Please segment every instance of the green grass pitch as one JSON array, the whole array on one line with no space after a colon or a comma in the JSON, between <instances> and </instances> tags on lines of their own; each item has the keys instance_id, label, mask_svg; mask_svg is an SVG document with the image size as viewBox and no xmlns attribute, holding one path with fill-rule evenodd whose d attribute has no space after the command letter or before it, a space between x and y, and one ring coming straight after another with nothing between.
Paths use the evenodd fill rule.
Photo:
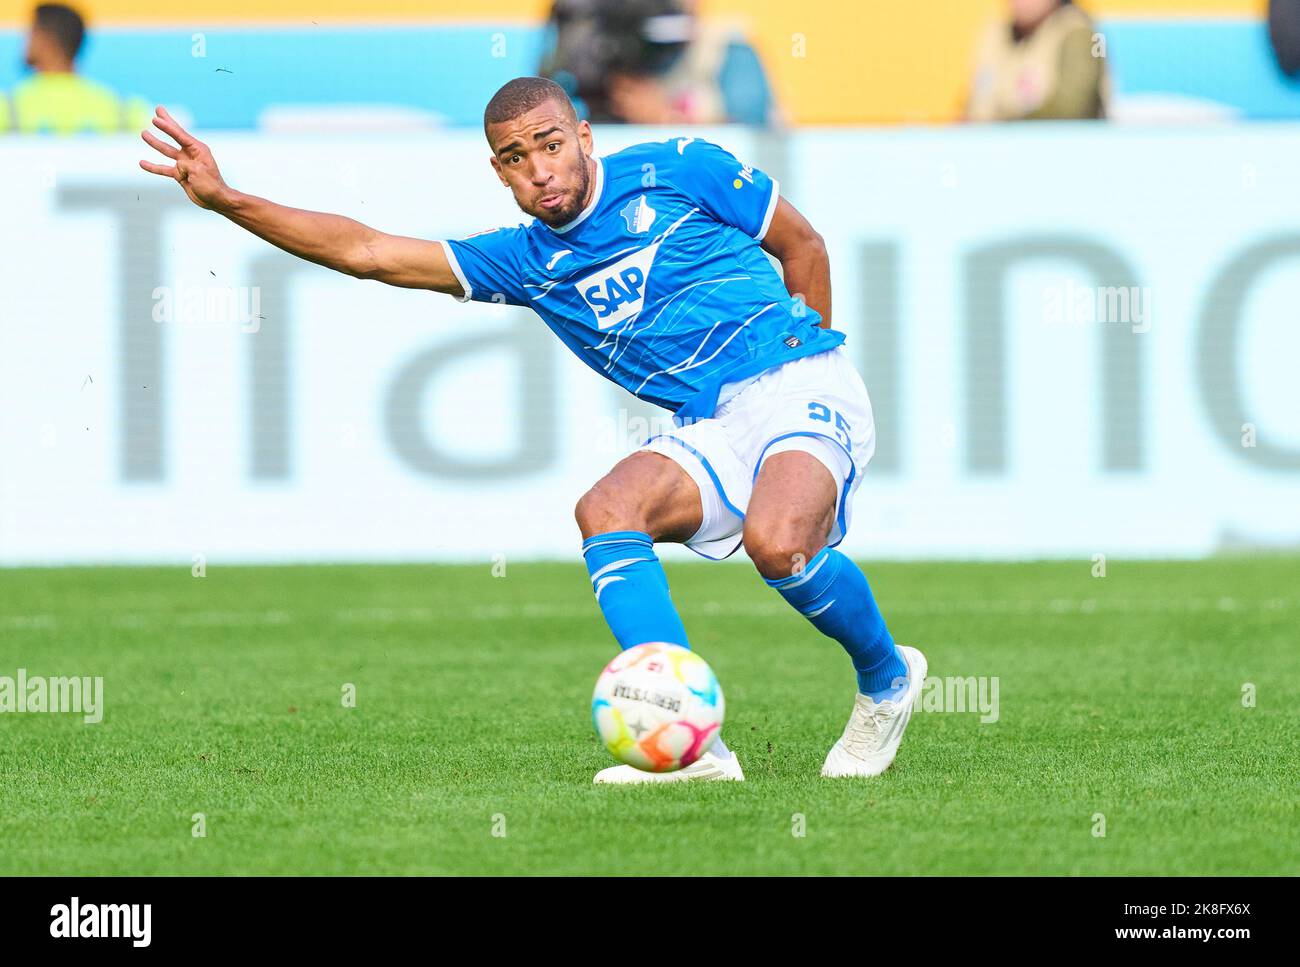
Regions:
<instances>
[{"instance_id":1,"label":"green grass pitch","mask_svg":"<svg viewBox=\"0 0 1300 967\"><path fill-rule=\"evenodd\" d=\"M614 648L580 564L510 564L503 578L484 566L216 567L197 579L185 567L0 571L0 676L104 676L105 720L86 726L78 715L0 714L0 874L1230 874L1300 874L1297 739L1300 734L1300 558L1270 557L1167 563L1109 561L1107 577L1093 577L1091 561L1020 564L874 564L866 569L897 639L926 651L932 676L997 676L999 721L982 725L978 712L917 712L892 770L876 780L821 780L818 766L848 716L854 684L846 656L769 591L746 564L668 564L673 591L695 646L716 668L728 699L727 738L746 768L748 782L594 788L591 775L612 762L591 731L589 691ZM207 835L192 836L196 813L203 813ZM355 685L355 708L341 701L346 684Z\"/></svg>"}]
</instances>

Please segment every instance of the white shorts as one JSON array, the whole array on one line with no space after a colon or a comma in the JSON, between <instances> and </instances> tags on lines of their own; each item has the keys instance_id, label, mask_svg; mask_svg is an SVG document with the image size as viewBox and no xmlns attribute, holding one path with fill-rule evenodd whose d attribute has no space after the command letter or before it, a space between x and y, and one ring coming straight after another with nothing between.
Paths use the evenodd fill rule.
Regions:
<instances>
[{"instance_id":1,"label":"white shorts","mask_svg":"<svg viewBox=\"0 0 1300 967\"><path fill-rule=\"evenodd\" d=\"M827 467L837 482L837 513L828 542L831 547L841 542L849 528L852 498L875 448L874 420L866 387L842 346L789 362L738 384L738 393L724 386L723 402L713 416L650 438L639 450L661 453L681 465L700 488L703 524L686 545L703 556L717 561L729 556L741 545L744 519L753 485L764 460L777 453L795 450L811 453Z\"/></svg>"}]
</instances>

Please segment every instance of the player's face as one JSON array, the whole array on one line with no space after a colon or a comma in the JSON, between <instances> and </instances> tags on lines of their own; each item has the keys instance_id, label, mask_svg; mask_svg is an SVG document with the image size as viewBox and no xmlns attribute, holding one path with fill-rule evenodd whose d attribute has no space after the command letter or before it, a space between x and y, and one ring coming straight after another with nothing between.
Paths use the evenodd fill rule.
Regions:
<instances>
[{"instance_id":1,"label":"player's face","mask_svg":"<svg viewBox=\"0 0 1300 967\"><path fill-rule=\"evenodd\" d=\"M551 102L547 102L520 117L489 126L488 136L494 152L492 164L503 184L510 188L520 209L549 225L561 225L575 218L587 204L592 185L590 156L592 148L591 129L586 121L575 122L563 109Z\"/></svg>"}]
</instances>

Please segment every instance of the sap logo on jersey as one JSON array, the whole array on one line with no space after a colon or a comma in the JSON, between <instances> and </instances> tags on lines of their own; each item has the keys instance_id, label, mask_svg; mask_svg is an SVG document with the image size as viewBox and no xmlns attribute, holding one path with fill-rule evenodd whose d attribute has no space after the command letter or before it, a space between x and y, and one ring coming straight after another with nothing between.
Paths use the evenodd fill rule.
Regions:
<instances>
[{"instance_id":1,"label":"sap logo on jersey","mask_svg":"<svg viewBox=\"0 0 1300 967\"><path fill-rule=\"evenodd\" d=\"M633 316L642 309L645 288L660 241L638 250L577 283L577 289L596 316L598 329L605 330Z\"/></svg>"}]
</instances>

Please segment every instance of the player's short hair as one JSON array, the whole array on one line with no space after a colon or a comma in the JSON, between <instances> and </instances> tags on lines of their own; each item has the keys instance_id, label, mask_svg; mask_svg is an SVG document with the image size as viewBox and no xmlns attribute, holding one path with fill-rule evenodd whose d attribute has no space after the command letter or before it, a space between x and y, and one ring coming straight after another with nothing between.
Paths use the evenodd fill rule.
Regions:
<instances>
[{"instance_id":1,"label":"player's short hair","mask_svg":"<svg viewBox=\"0 0 1300 967\"><path fill-rule=\"evenodd\" d=\"M514 78L500 88L489 101L484 112L484 132L486 136L489 125L512 120L552 99L575 125L578 119L576 111L568 95L560 85L549 79L536 76Z\"/></svg>"},{"instance_id":2,"label":"player's short hair","mask_svg":"<svg viewBox=\"0 0 1300 967\"><path fill-rule=\"evenodd\" d=\"M76 57L84 41L85 33L85 25L81 16L71 7L61 4L40 4L35 9L33 25L51 36L71 60Z\"/></svg>"}]
</instances>

